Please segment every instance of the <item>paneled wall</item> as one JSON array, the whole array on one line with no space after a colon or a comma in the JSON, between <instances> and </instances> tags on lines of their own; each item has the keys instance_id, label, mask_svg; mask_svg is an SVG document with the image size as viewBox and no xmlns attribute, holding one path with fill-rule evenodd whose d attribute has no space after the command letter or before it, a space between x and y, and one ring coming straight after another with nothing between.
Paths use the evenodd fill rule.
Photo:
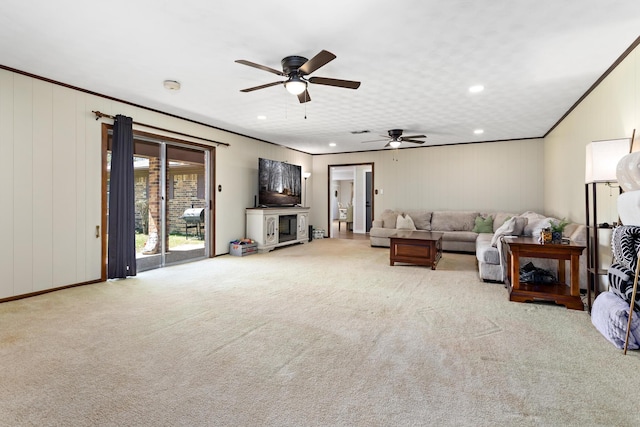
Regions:
<instances>
[{"instance_id":1,"label":"paneled wall","mask_svg":"<svg viewBox=\"0 0 640 427\"><path fill-rule=\"evenodd\" d=\"M313 156L93 95L0 69L0 299L99 279L101 266L101 242L95 235L95 226L101 224L101 121L96 121L92 110L131 116L136 121L230 144L215 149L215 254L228 253L228 242L245 235L245 208L253 206L257 188L257 161L261 157L302 165L303 172L313 172L307 183L307 203L311 208L310 225L328 227L329 192L328 165L374 163L374 219L386 208L416 208L519 212L533 210L579 222L584 221L584 155L586 144L594 140L630 137L633 129L640 135L640 51L637 47L544 141L540 139L317 156Z\"/></svg>"},{"instance_id":2,"label":"paneled wall","mask_svg":"<svg viewBox=\"0 0 640 427\"><path fill-rule=\"evenodd\" d=\"M328 227L328 167L332 165L366 163L374 163L374 188L379 192L374 197L374 219L378 218L384 209L404 208L402 209L423 208L438 210L478 210L483 211L504 210L514 212L522 212L528 210L543 211L543 142L540 138L527 140L404 149L322 156L314 156L313 167L313 197L309 202L311 209L311 223L318 227Z\"/></svg>"},{"instance_id":3,"label":"paneled wall","mask_svg":"<svg viewBox=\"0 0 640 427\"><path fill-rule=\"evenodd\" d=\"M97 279L100 277L100 240L95 237L95 226L100 224L100 133L88 134L86 128L85 95L67 88L9 72L0 70L0 198L2 205L0 211L1 236L0 253L0 298L29 293ZM91 158L98 158L94 168L89 167ZM92 213L91 205L98 205L97 215Z\"/></svg>"},{"instance_id":4,"label":"paneled wall","mask_svg":"<svg viewBox=\"0 0 640 427\"><path fill-rule=\"evenodd\" d=\"M100 280L102 257L101 238L96 238L96 227L102 220L101 133L102 120L96 121L92 111L97 110L110 115L122 114L133 117L135 121L229 144L215 149L215 187L213 196L215 209L215 255L228 253L229 241L245 236L245 208L253 206L258 187L257 169L259 156L301 165L304 172L311 169L312 156L288 149L115 101L5 70L0 69L0 213L0 299L96 280ZM134 129L166 136L176 135L134 125ZM202 140L180 136L185 140L203 144Z\"/></svg>"},{"instance_id":5,"label":"paneled wall","mask_svg":"<svg viewBox=\"0 0 640 427\"><path fill-rule=\"evenodd\" d=\"M556 128L545 137L545 206L548 211L558 217L566 216L585 223L584 179L585 171L586 145L593 141L631 137L635 128L636 132L634 151L640 149L640 47L637 47L601 82L599 86L580 103ZM611 209L615 212L615 202Z\"/></svg>"}]
</instances>

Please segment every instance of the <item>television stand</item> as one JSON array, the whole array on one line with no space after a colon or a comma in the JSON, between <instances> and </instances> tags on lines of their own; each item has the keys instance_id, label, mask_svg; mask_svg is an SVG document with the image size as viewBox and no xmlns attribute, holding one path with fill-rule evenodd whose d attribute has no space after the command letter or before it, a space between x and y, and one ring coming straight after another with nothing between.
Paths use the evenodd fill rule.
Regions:
<instances>
[{"instance_id":1,"label":"television stand","mask_svg":"<svg viewBox=\"0 0 640 427\"><path fill-rule=\"evenodd\" d=\"M309 239L308 223L309 207L281 207L261 208L246 208L246 229L247 237L253 240L257 243L258 252L263 253L268 252L278 247L299 243L306 243Z\"/></svg>"}]
</instances>

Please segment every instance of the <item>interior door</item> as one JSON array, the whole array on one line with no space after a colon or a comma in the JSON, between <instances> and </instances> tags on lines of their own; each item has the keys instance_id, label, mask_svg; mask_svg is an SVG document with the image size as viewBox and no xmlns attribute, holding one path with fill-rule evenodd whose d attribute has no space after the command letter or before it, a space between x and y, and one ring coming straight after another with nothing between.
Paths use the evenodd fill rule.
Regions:
<instances>
[{"instance_id":1,"label":"interior door","mask_svg":"<svg viewBox=\"0 0 640 427\"><path fill-rule=\"evenodd\" d=\"M365 230L367 233L370 231L372 222L372 172L365 172Z\"/></svg>"}]
</instances>

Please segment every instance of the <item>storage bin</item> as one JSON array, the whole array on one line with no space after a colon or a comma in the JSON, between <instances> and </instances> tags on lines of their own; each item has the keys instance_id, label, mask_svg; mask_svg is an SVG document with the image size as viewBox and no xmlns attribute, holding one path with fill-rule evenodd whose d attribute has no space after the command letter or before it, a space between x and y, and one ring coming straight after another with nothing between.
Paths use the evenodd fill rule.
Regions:
<instances>
[{"instance_id":1,"label":"storage bin","mask_svg":"<svg viewBox=\"0 0 640 427\"><path fill-rule=\"evenodd\" d=\"M235 256L245 256L257 253L258 249L256 243L247 243L243 244L237 243L231 243L230 246L229 254Z\"/></svg>"}]
</instances>

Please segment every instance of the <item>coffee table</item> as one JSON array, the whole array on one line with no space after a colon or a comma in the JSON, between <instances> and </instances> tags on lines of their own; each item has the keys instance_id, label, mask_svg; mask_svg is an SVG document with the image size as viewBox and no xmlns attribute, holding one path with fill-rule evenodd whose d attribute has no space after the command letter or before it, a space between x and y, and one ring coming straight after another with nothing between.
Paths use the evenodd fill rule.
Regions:
<instances>
[{"instance_id":1,"label":"coffee table","mask_svg":"<svg viewBox=\"0 0 640 427\"><path fill-rule=\"evenodd\" d=\"M579 258L586 246L574 244L541 244L536 239L529 237L504 238L508 255L507 262L507 281L510 301L520 302L541 300L546 301L551 301L570 309L585 310L580 296L579 281ZM519 281L520 257L545 258L558 260L558 283L553 284L523 283ZM566 284L565 271L565 260L570 260L570 282Z\"/></svg>"},{"instance_id":2,"label":"coffee table","mask_svg":"<svg viewBox=\"0 0 640 427\"><path fill-rule=\"evenodd\" d=\"M438 262L442 256L442 239L443 233L415 230L399 230L390 236L390 265L394 266L395 262L405 263L424 266L431 266L431 270L435 270Z\"/></svg>"}]
</instances>

